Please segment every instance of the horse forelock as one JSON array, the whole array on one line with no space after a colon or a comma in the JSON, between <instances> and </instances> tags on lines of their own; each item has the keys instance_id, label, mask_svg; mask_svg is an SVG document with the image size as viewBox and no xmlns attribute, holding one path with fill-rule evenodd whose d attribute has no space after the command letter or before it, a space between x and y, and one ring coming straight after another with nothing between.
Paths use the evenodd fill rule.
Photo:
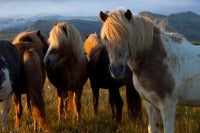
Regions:
<instances>
[{"instance_id":1,"label":"horse forelock","mask_svg":"<svg viewBox=\"0 0 200 133\"><path fill-rule=\"evenodd\" d=\"M124 15L124 11L122 10L115 10L117 11L110 12L107 19L106 20L103 25L101 32L101 36L103 39L107 39L112 44L119 44L124 46L117 46L120 48L120 47L124 47L126 44L129 49L130 49L130 53L134 54L133 56L137 55L137 54L143 52L141 51L147 50L152 46L153 34L153 30L155 26L153 22L149 18L140 16L132 16L132 19L129 21Z\"/></svg>"},{"instance_id":2,"label":"horse forelock","mask_svg":"<svg viewBox=\"0 0 200 133\"><path fill-rule=\"evenodd\" d=\"M64 22L61 22L59 23L53 27L51 31L50 30L50 35L48 41L51 48L57 48L57 49L64 45L66 49L66 53L68 49L69 50L75 55L73 56L75 56L79 58L84 56L84 52L81 38L79 33L77 29L73 26Z\"/></svg>"},{"instance_id":3,"label":"horse forelock","mask_svg":"<svg viewBox=\"0 0 200 133\"><path fill-rule=\"evenodd\" d=\"M86 53L89 59L90 53L91 55L91 50L95 47L101 43L101 40L99 36L98 37L96 33L92 33L94 34L90 34L88 38L85 40L84 44L84 48Z\"/></svg>"},{"instance_id":4,"label":"horse forelock","mask_svg":"<svg viewBox=\"0 0 200 133\"><path fill-rule=\"evenodd\" d=\"M52 29L49 34L48 42L51 47L53 47L57 48L61 45L66 42L67 38L65 34L64 33L64 32L60 26L59 25L55 25Z\"/></svg>"}]
</instances>

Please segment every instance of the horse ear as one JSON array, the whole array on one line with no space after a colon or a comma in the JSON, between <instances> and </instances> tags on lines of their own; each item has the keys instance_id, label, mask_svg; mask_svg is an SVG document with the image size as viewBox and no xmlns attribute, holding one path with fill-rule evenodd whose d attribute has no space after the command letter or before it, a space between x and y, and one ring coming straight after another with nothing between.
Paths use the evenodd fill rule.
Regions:
<instances>
[{"instance_id":1,"label":"horse ear","mask_svg":"<svg viewBox=\"0 0 200 133\"><path fill-rule=\"evenodd\" d=\"M58 25L57 24L56 21L53 25L54 26Z\"/></svg>"},{"instance_id":2,"label":"horse ear","mask_svg":"<svg viewBox=\"0 0 200 133\"><path fill-rule=\"evenodd\" d=\"M89 37L88 36L85 32L83 35L83 36L85 40Z\"/></svg>"},{"instance_id":3,"label":"horse ear","mask_svg":"<svg viewBox=\"0 0 200 133\"><path fill-rule=\"evenodd\" d=\"M37 28L36 33L39 37L41 34L40 30L38 29Z\"/></svg>"},{"instance_id":4,"label":"horse ear","mask_svg":"<svg viewBox=\"0 0 200 133\"><path fill-rule=\"evenodd\" d=\"M130 21L132 17L132 14L130 10L128 8L127 10L124 14L125 17Z\"/></svg>"},{"instance_id":5,"label":"horse ear","mask_svg":"<svg viewBox=\"0 0 200 133\"><path fill-rule=\"evenodd\" d=\"M100 12L99 14L101 21L105 22L108 16L107 14L101 11Z\"/></svg>"},{"instance_id":6,"label":"horse ear","mask_svg":"<svg viewBox=\"0 0 200 133\"><path fill-rule=\"evenodd\" d=\"M67 26L65 22L62 26L62 28L66 35L67 37Z\"/></svg>"}]
</instances>

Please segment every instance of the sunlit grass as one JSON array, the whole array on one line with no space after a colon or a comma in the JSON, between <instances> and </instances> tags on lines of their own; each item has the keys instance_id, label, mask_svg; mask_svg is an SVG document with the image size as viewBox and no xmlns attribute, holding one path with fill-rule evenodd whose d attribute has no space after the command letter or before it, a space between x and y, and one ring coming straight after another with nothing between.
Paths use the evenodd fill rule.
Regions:
<instances>
[{"instance_id":1,"label":"sunlit grass","mask_svg":"<svg viewBox=\"0 0 200 133\"><path fill-rule=\"evenodd\" d=\"M100 90L100 95L98 112L98 116L94 116L93 112L92 99L92 94L89 83L88 81L85 86L82 97L82 104L81 117L80 121L76 123L72 123L73 120L63 118L62 124L58 127L57 120L57 92L55 88L48 82L46 82L44 92L44 100L45 98L47 120L52 128L52 132L59 133L147 133L147 127L148 121L146 115L145 108L144 106L143 113L143 119L145 120L136 123L132 123L128 120L127 111L127 107L125 99L125 88L120 88L120 92L123 97L124 103L122 120L121 124L117 125L112 119L111 109L108 100L108 91L103 89ZM175 133L200 133L200 108L182 107L178 107L177 110L175 128L176 128ZM24 108L23 112L21 130L20 128L20 133L26 133L33 132L33 122L32 118L31 113ZM9 129L14 130L15 116L14 106L13 104L9 112L8 125ZM23 97L23 101L26 101L25 97Z\"/></svg>"}]
</instances>

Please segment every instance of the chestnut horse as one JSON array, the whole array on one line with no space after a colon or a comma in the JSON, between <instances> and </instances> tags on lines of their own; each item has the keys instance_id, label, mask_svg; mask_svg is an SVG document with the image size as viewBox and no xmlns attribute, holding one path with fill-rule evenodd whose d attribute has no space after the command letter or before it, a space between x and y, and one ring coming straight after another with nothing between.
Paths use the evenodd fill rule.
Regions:
<instances>
[{"instance_id":1,"label":"chestnut horse","mask_svg":"<svg viewBox=\"0 0 200 133\"><path fill-rule=\"evenodd\" d=\"M22 94L26 93L30 99L31 104L32 108L32 112L34 123L34 130L36 133L37 127L37 123L41 127L43 132L48 132L49 130L48 124L47 124L45 116L45 109L43 97L43 87L45 80L45 67L43 63L43 61L44 55L48 48L47 39L39 30L35 31L29 32L23 32L17 35L13 42L13 44L18 50L18 51L22 57L22 67L20 75L20 85L18 91L15 92L14 99L16 107L16 128L20 128L20 120L22 112L21 98L21 94ZM29 102L29 99L27 99L27 102Z\"/></svg>"},{"instance_id":2,"label":"chestnut horse","mask_svg":"<svg viewBox=\"0 0 200 133\"><path fill-rule=\"evenodd\" d=\"M103 12L100 12L100 17L103 23L103 26L101 30L101 36L106 42L106 48L109 54L110 64L110 70L114 77L120 77L124 75L126 70L126 66L127 62L133 73L133 81L136 89L144 101L147 110L149 121L148 129L149 133L159 133L161 132L159 120L162 118L164 127L164 133L174 133L175 115L177 106L199 106L200 104L200 46L191 45L184 37L176 33L168 33L159 29L149 18L140 16L133 16L131 10L122 10L118 9L107 14Z\"/></svg>"},{"instance_id":3,"label":"chestnut horse","mask_svg":"<svg viewBox=\"0 0 200 133\"><path fill-rule=\"evenodd\" d=\"M16 48L10 42L6 41L0 41L0 102L2 102L1 118L2 124L2 130L3 132L7 132L8 131L7 124L7 118L9 109L11 105L11 101L12 97L14 91L17 91L18 87L19 77L21 65L21 58Z\"/></svg>"},{"instance_id":4,"label":"chestnut horse","mask_svg":"<svg viewBox=\"0 0 200 133\"><path fill-rule=\"evenodd\" d=\"M80 115L81 105L81 97L83 89L83 87L88 78L87 73L87 59L84 52L83 46L80 35L77 29L73 26L64 22L60 22L56 24L55 24L50 32L49 38L48 40L49 44L49 48L45 56L44 61L45 64L47 69L47 75L51 83L57 88L58 96L58 124L61 124L61 116L63 112L64 106L65 104L65 108L69 103L72 110L73 109L75 114L76 120L78 120Z\"/></svg>"},{"instance_id":5,"label":"chestnut horse","mask_svg":"<svg viewBox=\"0 0 200 133\"><path fill-rule=\"evenodd\" d=\"M123 101L119 92L119 88L125 85L126 85L126 98L128 106L128 111L130 119L134 121L142 118L141 115L142 108L141 103L141 99L139 95L135 89L133 84L132 81L132 73L128 66L127 65L126 71L126 75L121 79L116 79L112 77L110 72L109 69L109 64L110 64L108 55L106 49L104 44L103 46L103 42L100 37L95 34L90 34L89 37L85 34L84 33L85 43L84 41L84 46L87 56L89 62L88 63L88 74L93 94L93 104L95 116L97 114L99 91L100 88L108 89L109 91L109 102L111 106L112 110L112 114L115 119L116 122L121 122L122 110L123 105Z\"/></svg>"}]
</instances>

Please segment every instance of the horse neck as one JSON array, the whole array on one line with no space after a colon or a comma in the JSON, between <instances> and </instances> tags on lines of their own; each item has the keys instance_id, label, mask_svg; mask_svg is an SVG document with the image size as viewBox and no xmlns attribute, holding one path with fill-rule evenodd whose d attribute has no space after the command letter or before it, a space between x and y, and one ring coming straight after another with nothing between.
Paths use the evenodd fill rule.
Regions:
<instances>
[{"instance_id":1,"label":"horse neck","mask_svg":"<svg viewBox=\"0 0 200 133\"><path fill-rule=\"evenodd\" d=\"M151 48L154 34L155 31L155 33L159 31L159 29L155 26L153 22L147 18L139 16L137 17L136 17L132 20L131 21L131 25L132 27L130 29L130 36L128 40L128 49L130 50L129 54L135 54L130 56L136 56L140 54L143 54L144 51L148 51Z\"/></svg>"},{"instance_id":2,"label":"horse neck","mask_svg":"<svg viewBox=\"0 0 200 133\"><path fill-rule=\"evenodd\" d=\"M164 59L167 55L166 51L165 51L163 43L160 36L160 32L155 26L154 30L153 37L150 47L147 49L142 50L144 51L139 52L135 55L136 54L129 54L128 59L128 63L132 70L137 71L142 71L142 69L152 69L152 67L159 67L163 66L162 64ZM129 47L129 53L133 53L134 52L130 50L130 48ZM159 65L156 66L151 64L154 63Z\"/></svg>"}]
</instances>

